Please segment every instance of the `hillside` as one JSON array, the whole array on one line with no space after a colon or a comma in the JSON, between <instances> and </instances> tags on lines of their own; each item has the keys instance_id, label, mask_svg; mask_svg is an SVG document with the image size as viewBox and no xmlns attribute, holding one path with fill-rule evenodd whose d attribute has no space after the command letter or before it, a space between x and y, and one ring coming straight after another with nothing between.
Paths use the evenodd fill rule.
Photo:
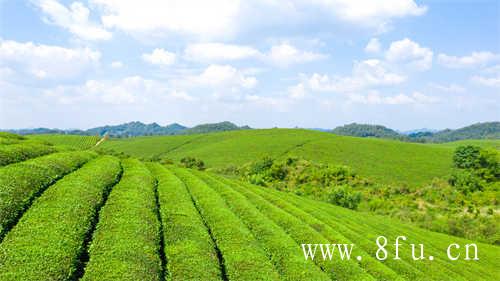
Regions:
<instances>
[{"instance_id":1,"label":"hillside","mask_svg":"<svg viewBox=\"0 0 500 281\"><path fill-rule=\"evenodd\" d=\"M0 195L0 280L228 280L248 281L263 280L374 280L496 280L500 273L499 261L500 247L424 230L392 219L353 211L286 193L226 179L214 174L152 163L144 163L136 159L120 159L84 151L51 154L0 167L0 184L6 188ZM306 259L302 245L318 243L353 244L352 252L342 258L338 251L333 251L331 258L321 259L320 249L315 252L315 259ZM450 243L458 243L463 248L466 244L475 243L478 248L478 260L464 260L462 250L460 259L452 262L445 252ZM388 239L386 260L377 259L377 238L382 235ZM409 248L410 243L425 245L424 260L414 261ZM394 260L394 238L401 235L407 236L399 252L400 260Z\"/></svg>"},{"instance_id":2,"label":"hillside","mask_svg":"<svg viewBox=\"0 0 500 281\"><path fill-rule=\"evenodd\" d=\"M354 123L334 128L331 132L338 135L352 136L361 137L370 137L383 138L398 139L402 137L399 133L395 131L384 126L378 125L360 124Z\"/></svg>"},{"instance_id":3,"label":"hillside","mask_svg":"<svg viewBox=\"0 0 500 281\"><path fill-rule=\"evenodd\" d=\"M104 148L126 153L136 157L143 157L147 158L156 157L167 158L177 161L186 156L192 156L202 159L209 168L221 168L233 165L242 165L251 161L267 156L277 159L295 156L321 163L330 163L347 165L353 168L361 175L383 183L405 183L409 185L418 185L429 182L434 178L448 176L451 171L451 163L453 148L422 144L408 143L390 140L339 136L328 133L309 130L293 129L265 129L261 130L246 130L208 134L177 136L141 137L126 139L111 139L102 144Z\"/></svg>"},{"instance_id":4,"label":"hillside","mask_svg":"<svg viewBox=\"0 0 500 281\"><path fill-rule=\"evenodd\" d=\"M230 131L239 130L246 130L251 129L250 127L246 126L244 126L240 127L228 121L223 121L225 122L215 123L211 123L198 125L192 128L188 128L179 133L184 134L202 134L216 132Z\"/></svg>"}]
</instances>

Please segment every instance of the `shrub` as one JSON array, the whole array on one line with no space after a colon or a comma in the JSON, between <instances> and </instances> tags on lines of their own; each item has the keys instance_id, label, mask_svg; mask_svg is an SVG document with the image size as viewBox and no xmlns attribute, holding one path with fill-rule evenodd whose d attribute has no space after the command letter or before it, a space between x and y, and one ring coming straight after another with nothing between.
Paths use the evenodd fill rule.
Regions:
<instances>
[{"instance_id":1,"label":"shrub","mask_svg":"<svg viewBox=\"0 0 500 281\"><path fill-rule=\"evenodd\" d=\"M203 170L205 169L205 165L203 161L199 159L192 157L185 157L181 159L180 162L183 167L201 170Z\"/></svg>"},{"instance_id":2,"label":"shrub","mask_svg":"<svg viewBox=\"0 0 500 281\"><path fill-rule=\"evenodd\" d=\"M456 168L465 169L478 168L479 166L480 147L476 146L468 145L466 146L460 146L456 148L453 158L453 163Z\"/></svg>"},{"instance_id":3,"label":"shrub","mask_svg":"<svg viewBox=\"0 0 500 281\"><path fill-rule=\"evenodd\" d=\"M328 202L337 205L347 208L352 209L356 209L359 204L361 200L361 193L353 190L353 188L347 185L343 185L334 187L328 196Z\"/></svg>"}]
</instances>

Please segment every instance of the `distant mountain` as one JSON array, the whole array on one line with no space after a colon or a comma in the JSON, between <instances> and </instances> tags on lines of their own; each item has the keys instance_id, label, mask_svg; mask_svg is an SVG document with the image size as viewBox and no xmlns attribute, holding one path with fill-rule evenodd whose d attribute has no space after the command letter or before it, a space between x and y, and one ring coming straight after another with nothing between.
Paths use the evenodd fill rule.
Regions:
<instances>
[{"instance_id":1,"label":"distant mountain","mask_svg":"<svg viewBox=\"0 0 500 281\"><path fill-rule=\"evenodd\" d=\"M405 131L397 131L401 134L406 135L423 134L432 133L430 134L440 131L435 129L421 128L423 129L417 129Z\"/></svg>"},{"instance_id":2,"label":"distant mountain","mask_svg":"<svg viewBox=\"0 0 500 281\"><path fill-rule=\"evenodd\" d=\"M128 137L137 136L160 135L172 135L176 134L181 131L186 129L187 127L180 125L176 123L165 126L161 126L157 123L145 124L141 122L136 121L123 124L111 126L106 126L93 128L86 131L88 134L95 135L102 135L107 134L113 137Z\"/></svg>"},{"instance_id":3,"label":"distant mountain","mask_svg":"<svg viewBox=\"0 0 500 281\"><path fill-rule=\"evenodd\" d=\"M439 131L427 129L421 129L403 132L399 132L380 125L358 124L354 123L338 127L330 131L335 134L362 137L370 137L396 139L413 142L446 142L470 139L500 139L500 122L485 122L475 124L455 130L447 129Z\"/></svg>"},{"instance_id":4,"label":"distant mountain","mask_svg":"<svg viewBox=\"0 0 500 281\"><path fill-rule=\"evenodd\" d=\"M378 125L362 124L352 123L346 125L337 127L330 132L334 133L334 134L351 136L364 137L386 138L395 139L399 139L403 136L401 134L395 131L384 126Z\"/></svg>"},{"instance_id":5,"label":"distant mountain","mask_svg":"<svg viewBox=\"0 0 500 281\"><path fill-rule=\"evenodd\" d=\"M193 134L200 133L205 133L236 130L251 129L250 127L246 126L239 127L232 123L227 121L218 123L199 125L191 128L175 123L166 126L162 126L156 123L146 124L137 121L116 125L109 125L93 128L86 130L66 130L42 128L29 129L9 130L4 131L23 135L32 134L64 134L87 135L98 135L102 136L106 134L112 137L129 137L140 136L163 135Z\"/></svg>"},{"instance_id":6,"label":"distant mountain","mask_svg":"<svg viewBox=\"0 0 500 281\"><path fill-rule=\"evenodd\" d=\"M225 122L215 123L211 123L198 125L192 128L187 129L180 132L180 134L200 134L214 132L228 131L239 130L243 130L252 129L248 126L244 126L240 127L228 121L223 121Z\"/></svg>"},{"instance_id":7,"label":"distant mountain","mask_svg":"<svg viewBox=\"0 0 500 281\"><path fill-rule=\"evenodd\" d=\"M438 142L445 142L461 140L470 139L500 139L500 122L486 122L482 123L478 123L458 129L454 130L448 129L437 132L432 135L431 141Z\"/></svg>"}]
</instances>

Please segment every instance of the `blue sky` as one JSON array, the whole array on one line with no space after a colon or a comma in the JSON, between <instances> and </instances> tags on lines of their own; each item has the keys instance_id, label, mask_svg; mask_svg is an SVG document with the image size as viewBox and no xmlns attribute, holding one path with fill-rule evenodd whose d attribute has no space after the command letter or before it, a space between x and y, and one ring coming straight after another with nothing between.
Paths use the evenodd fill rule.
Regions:
<instances>
[{"instance_id":1,"label":"blue sky","mask_svg":"<svg viewBox=\"0 0 500 281\"><path fill-rule=\"evenodd\" d=\"M0 128L29 128L38 127L83 128L133 121L156 122L163 125L175 122L187 125L227 120L256 127L315 127L330 128L351 122L381 124L400 130L419 128L455 128L478 122L500 120L500 1L326 0L263 0L247 1L225 0L202 1L190 0L139 1L111 0L70 1L40 0L26 1L0 0Z\"/></svg>"}]
</instances>

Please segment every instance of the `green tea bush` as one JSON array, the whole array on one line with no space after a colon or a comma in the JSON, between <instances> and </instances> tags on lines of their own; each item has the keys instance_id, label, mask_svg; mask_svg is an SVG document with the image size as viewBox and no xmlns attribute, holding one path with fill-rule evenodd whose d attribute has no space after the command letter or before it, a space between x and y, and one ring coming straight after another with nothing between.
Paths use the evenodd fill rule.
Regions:
<instances>
[{"instance_id":1,"label":"green tea bush","mask_svg":"<svg viewBox=\"0 0 500 281\"><path fill-rule=\"evenodd\" d=\"M241 218L241 221L245 223L259 241L268 254L271 261L280 274L282 280L330 280L327 274L321 271L320 267L314 265L311 260L305 260L301 252L295 250L301 248L287 233L271 220L261 213L242 195L220 181L207 175L205 172L195 174L205 181L207 185L223 197L232 211Z\"/></svg>"},{"instance_id":2,"label":"green tea bush","mask_svg":"<svg viewBox=\"0 0 500 281\"><path fill-rule=\"evenodd\" d=\"M215 249L215 246L201 217L194 205L184 183L171 172L164 167L157 163L148 163L148 167L157 179L157 185L158 199L160 207L160 217L163 224L163 234L165 245L165 254L167 261L167 280L199 280L200 276L204 276L205 280L221 280L221 270Z\"/></svg>"},{"instance_id":3,"label":"green tea bush","mask_svg":"<svg viewBox=\"0 0 500 281\"><path fill-rule=\"evenodd\" d=\"M103 204L104 196L107 191L117 180L121 170L118 159L108 156L103 156L87 163L82 168L66 177L50 187L34 203L17 224L6 236L0 246L0 280L21 280L25 281L58 280L68 280L74 275L78 268L85 241L90 230L98 208Z\"/></svg>"},{"instance_id":4,"label":"green tea bush","mask_svg":"<svg viewBox=\"0 0 500 281\"><path fill-rule=\"evenodd\" d=\"M204 182L187 171L182 169L173 169L174 173L185 183L194 201L195 205L200 213L211 233L222 256L226 274L226 278L230 280L246 280L250 281L265 280L280 280L279 275L272 265L263 248L250 231L236 215L232 213L222 198Z\"/></svg>"},{"instance_id":5,"label":"green tea bush","mask_svg":"<svg viewBox=\"0 0 500 281\"><path fill-rule=\"evenodd\" d=\"M76 169L97 155L92 152L60 152L19 163L13 164L0 168L0 238L6 233L24 211L39 194L48 186L58 179Z\"/></svg>"},{"instance_id":6,"label":"green tea bush","mask_svg":"<svg viewBox=\"0 0 500 281\"><path fill-rule=\"evenodd\" d=\"M150 172L143 163L135 159L127 159L122 161L123 173L120 181L111 192L106 203L102 208L99 214L99 220L89 250L89 261L86 267L82 280L128 280L132 281L141 280L160 280L161 272L161 264L159 252L160 248L160 229L156 214L155 188L155 181Z\"/></svg>"},{"instance_id":7,"label":"green tea bush","mask_svg":"<svg viewBox=\"0 0 500 281\"><path fill-rule=\"evenodd\" d=\"M0 166L2 166L13 163L24 161L29 159L56 152L57 150L55 147L42 144L32 143L20 143L18 144L4 145L0 145Z\"/></svg>"}]
</instances>

